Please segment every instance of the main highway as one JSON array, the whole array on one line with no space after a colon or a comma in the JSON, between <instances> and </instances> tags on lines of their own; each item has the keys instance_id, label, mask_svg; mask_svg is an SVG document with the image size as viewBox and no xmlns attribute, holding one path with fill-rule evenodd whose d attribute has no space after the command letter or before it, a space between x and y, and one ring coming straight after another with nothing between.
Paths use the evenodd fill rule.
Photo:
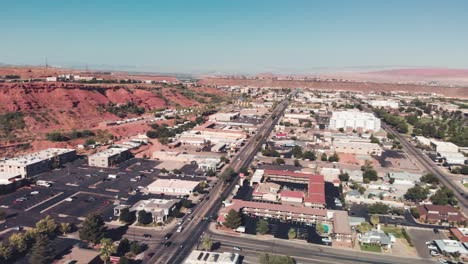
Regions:
<instances>
[{"instance_id":1,"label":"main highway","mask_svg":"<svg viewBox=\"0 0 468 264\"><path fill-rule=\"evenodd\" d=\"M188 256L192 249L198 244L200 239L207 229L210 221L204 220L216 215L222 205L222 203L233 191L238 181L238 174L232 181L225 183L220 180L209 193L210 199L205 199L198 205L192 214L194 217L192 221L185 221L183 232L175 232L175 228L171 231L173 235L170 240L175 245L168 247L164 247L160 245L156 248L155 255L144 262L149 264L158 263L182 263L184 259ZM283 114L289 103L288 98L277 104L275 108L259 129L256 134L239 152L231 161L230 166L234 171L238 172L241 168L249 166L261 146L265 141Z\"/></svg>"},{"instance_id":2,"label":"main highway","mask_svg":"<svg viewBox=\"0 0 468 264\"><path fill-rule=\"evenodd\" d=\"M447 176L431 161L427 155L426 155L407 140L407 138L402 135L386 124L382 124L382 127L388 132L394 134L401 143L403 147L407 154L416 159L416 160L426 171L435 175L440 181L443 184L450 189L453 190L456 197L458 199L460 208L466 216L468 213L468 202L465 196L465 191L451 180L447 178Z\"/></svg>"}]
</instances>

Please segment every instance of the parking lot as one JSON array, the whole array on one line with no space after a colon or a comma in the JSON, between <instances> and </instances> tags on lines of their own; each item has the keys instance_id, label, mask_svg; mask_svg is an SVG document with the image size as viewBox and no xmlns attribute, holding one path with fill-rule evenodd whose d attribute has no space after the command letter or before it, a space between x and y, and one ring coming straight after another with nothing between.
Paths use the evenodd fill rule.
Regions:
<instances>
[{"instance_id":1,"label":"parking lot","mask_svg":"<svg viewBox=\"0 0 468 264\"><path fill-rule=\"evenodd\" d=\"M53 215L58 216L70 216L78 218L80 217L84 217L89 214L94 213L99 213L101 214L109 209L112 213L113 203L113 197L106 195L102 195L90 193L78 193L70 196L46 210L44 213Z\"/></svg>"},{"instance_id":2,"label":"parking lot","mask_svg":"<svg viewBox=\"0 0 468 264\"><path fill-rule=\"evenodd\" d=\"M35 186L33 187L24 187L14 192L0 197L0 204L5 207L20 210L27 210L32 207L51 198L52 197L60 193L60 191L55 190L44 187Z\"/></svg>"},{"instance_id":3,"label":"parking lot","mask_svg":"<svg viewBox=\"0 0 468 264\"><path fill-rule=\"evenodd\" d=\"M430 251L427 246L425 242L430 241L437 239L447 239L447 238L443 230L438 231L438 233L435 233L433 229L421 228L408 228L407 232L410 236L413 243L417 251L419 256L423 258L431 258Z\"/></svg>"}]
</instances>

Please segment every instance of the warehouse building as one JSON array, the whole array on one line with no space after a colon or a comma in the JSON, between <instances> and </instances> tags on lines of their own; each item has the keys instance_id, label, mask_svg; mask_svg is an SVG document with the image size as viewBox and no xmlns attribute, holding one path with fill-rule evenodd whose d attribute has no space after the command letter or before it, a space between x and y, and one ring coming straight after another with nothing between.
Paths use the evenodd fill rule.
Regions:
<instances>
[{"instance_id":1,"label":"warehouse building","mask_svg":"<svg viewBox=\"0 0 468 264\"><path fill-rule=\"evenodd\" d=\"M103 151L94 154L88 157L88 162L89 166L98 167L105 167L105 168L114 166L118 164L131 158L132 156L128 148L110 148Z\"/></svg>"},{"instance_id":2,"label":"warehouse building","mask_svg":"<svg viewBox=\"0 0 468 264\"><path fill-rule=\"evenodd\" d=\"M72 149L53 148L49 148L38 152L0 161L0 173L15 175L20 175L24 178L25 177L29 177L51 170L49 169L57 168L67 162L73 161L76 157L76 150Z\"/></svg>"},{"instance_id":3,"label":"warehouse building","mask_svg":"<svg viewBox=\"0 0 468 264\"><path fill-rule=\"evenodd\" d=\"M338 153L347 153L359 155L368 155L381 156L383 151L382 147L380 147L380 145L374 143L364 142L333 142L333 150Z\"/></svg>"},{"instance_id":4,"label":"warehouse building","mask_svg":"<svg viewBox=\"0 0 468 264\"><path fill-rule=\"evenodd\" d=\"M199 182L195 181L190 181L175 179L158 179L150 184L147 188L150 193L159 194L163 193L170 195L188 195L192 194L199 184Z\"/></svg>"}]
</instances>

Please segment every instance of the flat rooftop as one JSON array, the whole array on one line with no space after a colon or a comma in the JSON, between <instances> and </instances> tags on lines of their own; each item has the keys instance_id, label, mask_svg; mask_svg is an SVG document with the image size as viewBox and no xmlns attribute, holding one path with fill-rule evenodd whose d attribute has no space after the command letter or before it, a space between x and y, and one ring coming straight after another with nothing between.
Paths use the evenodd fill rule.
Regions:
<instances>
[{"instance_id":1,"label":"flat rooftop","mask_svg":"<svg viewBox=\"0 0 468 264\"><path fill-rule=\"evenodd\" d=\"M3 161L0 161L0 165L2 163L10 165L24 166L36 163L45 160L52 158L56 156L75 151L74 149L56 148L49 148L44 150L37 152L25 155L18 156L13 158L7 159Z\"/></svg>"},{"instance_id":2,"label":"flat rooftop","mask_svg":"<svg viewBox=\"0 0 468 264\"><path fill-rule=\"evenodd\" d=\"M116 155L129 150L128 148L111 148L101 151L89 156L90 157L110 157L114 155Z\"/></svg>"}]
</instances>

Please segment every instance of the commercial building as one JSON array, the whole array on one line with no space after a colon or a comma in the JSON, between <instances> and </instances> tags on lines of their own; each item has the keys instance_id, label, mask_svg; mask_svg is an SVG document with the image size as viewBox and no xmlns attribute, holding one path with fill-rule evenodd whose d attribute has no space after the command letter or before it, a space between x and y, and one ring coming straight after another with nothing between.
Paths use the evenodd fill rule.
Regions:
<instances>
[{"instance_id":1,"label":"commercial building","mask_svg":"<svg viewBox=\"0 0 468 264\"><path fill-rule=\"evenodd\" d=\"M458 241L454 240L451 240L445 239L443 240L434 240L434 243L440 251L441 252L454 253L459 252L462 256L462 257L467 255L468 254L468 250L464 245L464 244Z\"/></svg>"},{"instance_id":2,"label":"commercial building","mask_svg":"<svg viewBox=\"0 0 468 264\"><path fill-rule=\"evenodd\" d=\"M393 184L396 185L406 185L413 186L418 182L419 182L422 175L420 174L411 173L407 172L390 172L387 174L388 178L393 179Z\"/></svg>"},{"instance_id":3,"label":"commercial building","mask_svg":"<svg viewBox=\"0 0 468 264\"><path fill-rule=\"evenodd\" d=\"M234 112L232 113L217 113L209 116L209 121L216 122L220 122L218 121L224 122L233 120L238 117L239 117L240 113L238 112Z\"/></svg>"},{"instance_id":4,"label":"commercial building","mask_svg":"<svg viewBox=\"0 0 468 264\"><path fill-rule=\"evenodd\" d=\"M339 141L337 142L333 142L333 144L332 148L335 152L340 153L347 153L359 155L368 155L381 156L383 149L378 144L366 142L343 142Z\"/></svg>"},{"instance_id":5,"label":"commercial building","mask_svg":"<svg viewBox=\"0 0 468 264\"><path fill-rule=\"evenodd\" d=\"M348 213L345 211L333 211L333 237L332 244L333 246L344 247L352 247L352 234Z\"/></svg>"},{"instance_id":6,"label":"commercial building","mask_svg":"<svg viewBox=\"0 0 468 264\"><path fill-rule=\"evenodd\" d=\"M463 243L468 243L468 228L451 228L450 230L453 235L457 238L457 240Z\"/></svg>"},{"instance_id":7,"label":"commercial building","mask_svg":"<svg viewBox=\"0 0 468 264\"><path fill-rule=\"evenodd\" d=\"M15 175L20 175L23 177L30 177L47 171L51 169L59 167L63 164L67 162L73 161L76 157L76 151L73 149L49 148L44 150L30 154L17 157L0 161L0 173Z\"/></svg>"},{"instance_id":8,"label":"commercial building","mask_svg":"<svg viewBox=\"0 0 468 264\"><path fill-rule=\"evenodd\" d=\"M143 211L143 210L152 214L154 224L155 223L165 223L168 217L179 201L174 199L166 200L168 199L150 199L148 200L141 200L139 201L129 209L133 213L135 210L137 217L139 211Z\"/></svg>"},{"instance_id":9,"label":"commercial building","mask_svg":"<svg viewBox=\"0 0 468 264\"><path fill-rule=\"evenodd\" d=\"M438 152L438 159L443 161L448 165L464 165L466 161L466 156L465 158L464 154L457 152Z\"/></svg>"},{"instance_id":10,"label":"commercial building","mask_svg":"<svg viewBox=\"0 0 468 264\"><path fill-rule=\"evenodd\" d=\"M329 128L333 130L337 130L341 128L347 130L356 130L361 132L368 131L376 132L380 131L381 127L381 120L374 115L370 113L357 111L353 111L349 110L350 111L337 111L333 112L330 121Z\"/></svg>"},{"instance_id":11,"label":"commercial building","mask_svg":"<svg viewBox=\"0 0 468 264\"><path fill-rule=\"evenodd\" d=\"M98 167L111 167L131 158L131 153L130 153L128 148L110 148L103 151L94 154L88 157L88 164L89 166Z\"/></svg>"},{"instance_id":12,"label":"commercial building","mask_svg":"<svg viewBox=\"0 0 468 264\"><path fill-rule=\"evenodd\" d=\"M196 250L193 250L187 258L183 264L240 264L241 262L240 255L236 253L226 252L221 253Z\"/></svg>"},{"instance_id":13,"label":"commercial building","mask_svg":"<svg viewBox=\"0 0 468 264\"><path fill-rule=\"evenodd\" d=\"M459 147L456 145L450 142L445 142L433 140L432 139L430 143L432 148L437 152L445 152L443 153L450 152L459 152Z\"/></svg>"},{"instance_id":14,"label":"commercial building","mask_svg":"<svg viewBox=\"0 0 468 264\"><path fill-rule=\"evenodd\" d=\"M194 190L199 186L199 182L195 181L190 181L175 179L158 179L152 183L147 187L149 192L152 193L158 194L162 193L172 195L188 195L192 194Z\"/></svg>"}]
</instances>

